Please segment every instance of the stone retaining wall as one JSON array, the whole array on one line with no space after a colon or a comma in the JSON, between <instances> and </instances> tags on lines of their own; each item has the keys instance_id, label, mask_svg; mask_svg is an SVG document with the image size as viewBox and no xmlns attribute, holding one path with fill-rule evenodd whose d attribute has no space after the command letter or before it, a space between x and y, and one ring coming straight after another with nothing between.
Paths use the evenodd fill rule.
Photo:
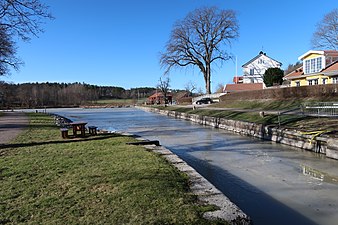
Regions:
<instances>
[{"instance_id":1,"label":"stone retaining wall","mask_svg":"<svg viewBox=\"0 0 338 225\"><path fill-rule=\"evenodd\" d=\"M146 111L153 112L172 117L179 119L187 120L203 125L211 126L217 128L228 130L243 135L251 136L295 147L311 151L318 153L326 154L326 156L331 158L338 159L338 140L326 137L321 137L305 134L300 133L299 131L283 129L279 129L274 127L265 126L260 124L253 123L226 119L207 116L203 116L194 114L190 114L173 111L163 110L147 107L138 107L141 109Z\"/></svg>"}]
</instances>

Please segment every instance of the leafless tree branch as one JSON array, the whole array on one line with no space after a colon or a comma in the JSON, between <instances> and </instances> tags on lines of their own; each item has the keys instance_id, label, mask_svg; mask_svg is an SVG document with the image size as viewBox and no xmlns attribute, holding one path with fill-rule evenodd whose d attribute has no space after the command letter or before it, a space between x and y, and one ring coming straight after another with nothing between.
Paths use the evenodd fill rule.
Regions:
<instances>
[{"instance_id":1,"label":"leafless tree branch","mask_svg":"<svg viewBox=\"0 0 338 225\"><path fill-rule=\"evenodd\" d=\"M0 76L2 75L9 74L10 68L15 68L13 69L18 70L23 63L20 59L16 57L16 43L13 41L15 37L18 37L24 41L29 41L32 35L33 36L37 37L39 33L43 32L42 25L44 19L53 19L52 15L48 11L48 7L43 4L38 0L0 0L0 34L1 38L0 43Z\"/></svg>"},{"instance_id":2,"label":"leafless tree branch","mask_svg":"<svg viewBox=\"0 0 338 225\"><path fill-rule=\"evenodd\" d=\"M324 16L324 17L317 25L317 27L315 33L314 33L311 41L314 48L322 49L324 50L325 49L338 50L338 9L334 9L334 10Z\"/></svg>"},{"instance_id":3,"label":"leafless tree branch","mask_svg":"<svg viewBox=\"0 0 338 225\"><path fill-rule=\"evenodd\" d=\"M231 58L230 54L225 49L225 47L230 45L234 39L237 39L239 35L239 26L237 21L235 12L231 10L221 10L215 7L204 7L189 13L185 19L176 23L172 31L171 36L166 46L166 52L161 54L160 63L163 68L165 68L165 73L169 73L172 68L179 67L184 67L190 65L197 66L203 75L205 80L207 93L211 93L210 81L211 73L211 65L213 62L218 60L225 61Z\"/></svg>"}]
</instances>

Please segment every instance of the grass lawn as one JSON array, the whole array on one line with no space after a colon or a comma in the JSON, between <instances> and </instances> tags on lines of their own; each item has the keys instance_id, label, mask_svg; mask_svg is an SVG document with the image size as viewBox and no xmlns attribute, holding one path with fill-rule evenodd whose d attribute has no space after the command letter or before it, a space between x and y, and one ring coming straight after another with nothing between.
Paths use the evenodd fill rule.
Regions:
<instances>
[{"instance_id":1,"label":"grass lawn","mask_svg":"<svg viewBox=\"0 0 338 225\"><path fill-rule=\"evenodd\" d=\"M292 100L283 101L269 100L250 100L244 101L246 100L230 101L220 102L212 105L213 107L228 108L250 109L265 110L287 110L297 108L299 108L302 103L304 103L304 101L296 99ZM305 101L308 102L312 102L310 101Z\"/></svg>"},{"instance_id":2,"label":"grass lawn","mask_svg":"<svg viewBox=\"0 0 338 225\"><path fill-rule=\"evenodd\" d=\"M162 158L154 153L150 152L139 146L126 145L126 142L131 142L131 138L112 134L95 136L82 139L62 140L59 129L53 124L53 119L46 115L38 114L30 114L31 123L29 128L10 145L0 147L0 224L112 224L206 224L219 223L204 220L200 215L211 206L198 206L196 198L188 189L188 179Z\"/></svg>"}]
</instances>

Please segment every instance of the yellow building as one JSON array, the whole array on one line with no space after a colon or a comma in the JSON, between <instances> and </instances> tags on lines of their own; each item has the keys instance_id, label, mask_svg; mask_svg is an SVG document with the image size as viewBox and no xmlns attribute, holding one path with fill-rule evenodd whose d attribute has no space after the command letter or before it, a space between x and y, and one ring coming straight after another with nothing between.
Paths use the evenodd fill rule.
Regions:
<instances>
[{"instance_id":1,"label":"yellow building","mask_svg":"<svg viewBox=\"0 0 338 225\"><path fill-rule=\"evenodd\" d=\"M303 61L303 66L293 71L285 76L284 79L290 81L292 87L312 85L333 84L338 82L338 51L333 50L329 51L320 51L310 50L298 58L298 59Z\"/></svg>"}]
</instances>

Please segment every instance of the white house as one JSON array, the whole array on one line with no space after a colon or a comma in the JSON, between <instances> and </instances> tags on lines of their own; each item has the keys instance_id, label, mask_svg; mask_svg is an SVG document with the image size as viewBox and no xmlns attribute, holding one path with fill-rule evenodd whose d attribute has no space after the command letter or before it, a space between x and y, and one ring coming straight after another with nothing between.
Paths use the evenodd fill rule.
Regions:
<instances>
[{"instance_id":1,"label":"white house","mask_svg":"<svg viewBox=\"0 0 338 225\"><path fill-rule=\"evenodd\" d=\"M263 83L263 76L265 72L268 68L280 68L283 64L266 55L267 54L261 51L258 55L243 65L242 64L243 72L243 83Z\"/></svg>"}]
</instances>

